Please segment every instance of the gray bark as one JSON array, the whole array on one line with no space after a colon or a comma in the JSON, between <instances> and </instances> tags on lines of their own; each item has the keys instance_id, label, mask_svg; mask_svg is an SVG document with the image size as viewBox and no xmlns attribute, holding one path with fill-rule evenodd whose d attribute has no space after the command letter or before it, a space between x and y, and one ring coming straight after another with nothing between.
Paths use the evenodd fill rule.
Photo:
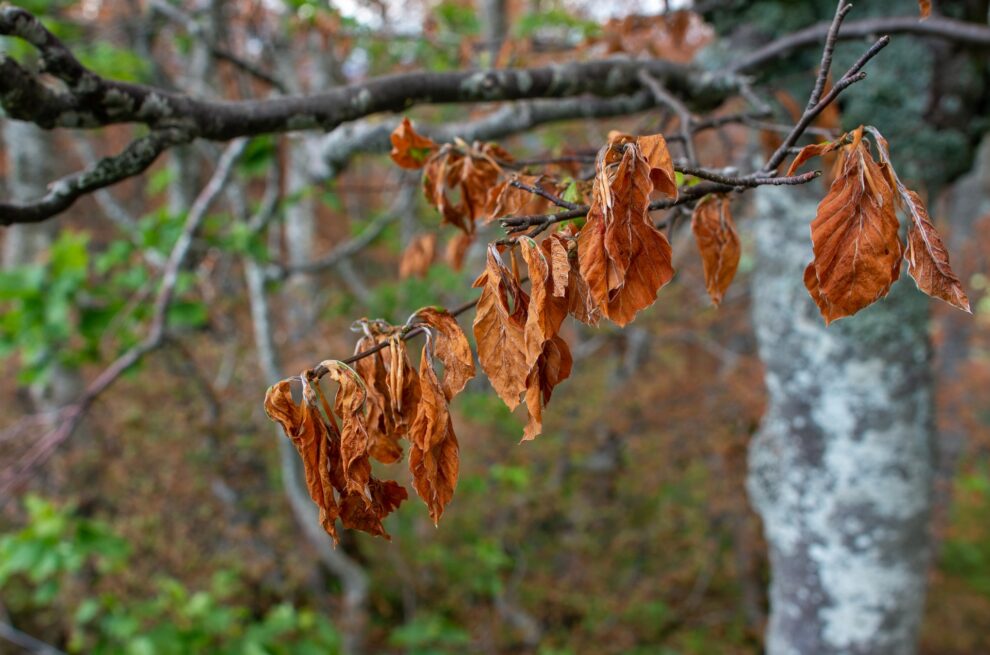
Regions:
<instances>
[{"instance_id":1,"label":"gray bark","mask_svg":"<svg viewBox=\"0 0 990 655\"><path fill-rule=\"evenodd\" d=\"M829 655L833 654L908 655L914 653L923 608L930 547L928 527L933 466L933 399L927 331L928 303L907 277L896 283L888 298L854 316L827 327L803 285L802 271L811 258L809 226L822 190L810 184L809 188L761 188L755 192L757 267L753 280L753 317L769 395L768 413L750 447L748 492L763 521L771 562L771 613L765 641L769 655Z\"/></svg>"}]
</instances>

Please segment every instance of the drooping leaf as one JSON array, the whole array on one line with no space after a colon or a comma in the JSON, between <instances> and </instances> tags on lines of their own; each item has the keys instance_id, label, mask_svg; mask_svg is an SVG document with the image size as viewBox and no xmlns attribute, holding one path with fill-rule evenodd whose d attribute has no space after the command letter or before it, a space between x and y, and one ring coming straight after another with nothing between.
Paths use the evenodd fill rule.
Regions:
<instances>
[{"instance_id":1,"label":"drooping leaf","mask_svg":"<svg viewBox=\"0 0 990 655\"><path fill-rule=\"evenodd\" d=\"M442 363L444 368L442 387L448 403L459 392L475 374L474 358L467 338L454 317L449 312L431 307L427 307L417 311L416 316L418 321L432 328L434 336L433 341L433 352Z\"/></svg>"},{"instance_id":2,"label":"drooping leaf","mask_svg":"<svg viewBox=\"0 0 990 655\"><path fill-rule=\"evenodd\" d=\"M692 216L692 230L701 255L707 291L715 305L719 305L737 270L741 253L739 238L734 225L727 197L710 195L702 199L696 206Z\"/></svg>"},{"instance_id":3,"label":"drooping leaf","mask_svg":"<svg viewBox=\"0 0 990 655\"><path fill-rule=\"evenodd\" d=\"M671 248L666 236L655 228L650 221L648 210L651 188L650 167L634 143L617 141L605 147L600 153L593 200L586 223L578 237L580 271L602 313L620 326L628 324L638 312L652 304L659 290L672 279L674 272L671 261Z\"/></svg>"},{"instance_id":4,"label":"drooping leaf","mask_svg":"<svg viewBox=\"0 0 990 655\"><path fill-rule=\"evenodd\" d=\"M513 185L511 181L516 180L530 186L543 188L552 193L556 193L556 188L543 176L538 176L515 174L490 189L487 199L487 208L488 222L504 216L535 215L547 213L553 207L548 200L539 195Z\"/></svg>"},{"instance_id":5,"label":"drooping leaf","mask_svg":"<svg viewBox=\"0 0 990 655\"><path fill-rule=\"evenodd\" d=\"M334 402L334 412L341 419L340 434L340 451L342 466L342 472L347 490L359 494L365 494L367 485L371 476L371 467L368 453L370 441L366 422L365 405L367 397L364 384L355 371L336 361L330 360L322 363L328 370L327 376L336 382L339 386Z\"/></svg>"},{"instance_id":6,"label":"drooping leaf","mask_svg":"<svg viewBox=\"0 0 990 655\"><path fill-rule=\"evenodd\" d=\"M392 149L390 155L393 161L402 168L413 169L422 168L430 157L437 151L438 146L434 141L415 132L408 118L404 117L402 121L391 134Z\"/></svg>"},{"instance_id":7,"label":"drooping leaf","mask_svg":"<svg viewBox=\"0 0 990 655\"><path fill-rule=\"evenodd\" d=\"M423 278L427 273L435 258L437 234L431 232L418 235L412 240L404 251L400 260L399 275L402 280L412 276Z\"/></svg>"},{"instance_id":8,"label":"drooping leaf","mask_svg":"<svg viewBox=\"0 0 990 655\"><path fill-rule=\"evenodd\" d=\"M894 194L888 179L863 142L861 128L854 133L853 143L845 148L836 164L837 174L827 195L818 206L817 215L811 226L815 270L819 294L827 311L823 315L827 323L855 313L885 295L898 275L903 249L898 236L898 225L894 205Z\"/></svg>"},{"instance_id":9,"label":"drooping leaf","mask_svg":"<svg viewBox=\"0 0 990 655\"><path fill-rule=\"evenodd\" d=\"M959 279L954 273L950 266L948 253L919 196L914 191L906 190L908 207L913 219L913 224L908 233L908 246L907 250L908 272L915 281L919 289L930 296L940 299L964 311L971 313L970 304Z\"/></svg>"},{"instance_id":10,"label":"drooping leaf","mask_svg":"<svg viewBox=\"0 0 990 655\"><path fill-rule=\"evenodd\" d=\"M569 347L565 341L558 336L554 336L544 344L543 350L527 378L526 401L529 418L524 431L523 441L532 440L542 432L542 411L551 398L553 389L570 375L573 362Z\"/></svg>"},{"instance_id":11,"label":"drooping leaf","mask_svg":"<svg viewBox=\"0 0 990 655\"><path fill-rule=\"evenodd\" d=\"M305 402L298 404L292 399L291 384L287 379L268 388L264 403L265 410L269 417L280 424L284 432L294 445L303 463L306 486L310 496L319 509L319 523L337 543L338 537L334 521L340 514L330 476L330 458L339 458L339 453L333 446L332 438L339 439L338 435L328 432L336 426L328 425L319 414L319 409Z\"/></svg>"},{"instance_id":12,"label":"drooping leaf","mask_svg":"<svg viewBox=\"0 0 990 655\"><path fill-rule=\"evenodd\" d=\"M932 7L931 0L918 0L920 14L920 18L923 20L927 18L931 15Z\"/></svg>"},{"instance_id":13,"label":"drooping leaf","mask_svg":"<svg viewBox=\"0 0 990 655\"><path fill-rule=\"evenodd\" d=\"M405 343L397 334L388 338L389 347L382 351L387 369L387 375L386 379L392 411L398 435L403 435L407 434L417 414L421 394L420 383L416 369L410 363Z\"/></svg>"},{"instance_id":14,"label":"drooping leaf","mask_svg":"<svg viewBox=\"0 0 990 655\"><path fill-rule=\"evenodd\" d=\"M531 239L523 238L520 242L521 252L526 263L531 287L530 298L524 331L524 342L526 355L525 364L528 371L533 367L543 351L545 343L556 335L567 314L568 305L566 299L554 295L554 282L551 271L551 258L548 251Z\"/></svg>"},{"instance_id":15,"label":"drooping leaf","mask_svg":"<svg viewBox=\"0 0 990 655\"><path fill-rule=\"evenodd\" d=\"M530 368L526 365L525 326L529 298L522 289L518 281L503 264L495 247L489 246L486 271L473 284L483 289L477 305L476 316L473 327L477 345L479 361L496 392L511 410L519 404L519 399L526 386L526 377Z\"/></svg>"},{"instance_id":16,"label":"drooping leaf","mask_svg":"<svg viewBox=\"0 0 990 655\"><path fill-rule=\"evenodd\" d=\"M367 403L368 413L367 422L369 438L369 455L383 463L389 464L399 460L402 455L402 448L398 441L399 432L397 428L387 382L388 372L381 350L354 362L354 369L365 382L367 393ZM387 338L384 334L364 337L359 340L355 349L356 353L374 347Z\"/></svg>"},{"instance_id":17,"label":"drooping leaf","mask_svg":"<svg viewBox=\"0 0 990 655\"><path fill-rule=\"evenodd\" d=\"M427 505L434 523L438 522L446 505L452 497L457 480L459 467L458 446L447 404L447 398L441 386L431 362L428 347L424 346L420 364L419 377L421 388L421 396L415 420L410 431L410 467L417 492Z\"/></svg>"},{"instance_id":18,"label":"drooping leaf","mask_svg":"<svg viewBox=\"0 0 990 655\"><path fill-rule=\"evenodd\" d=\"M473 234L467 234L463 232L457 232L448 242L446 247L445 258L448 266L455 271L461 271L465 257L470 247L474 240Z\"/></svg>"},{"instance_id":19,"label":"drooping leaf","mask_svg":"<svg viewBox=\"0 0 990 655\"><path fill-rule=\"evenodd\" d=\"M363 497L356 494L349 494L343 497L341 503L340 517L345 528L360 530L376 536L381 536L388 540L392 540L382 524L382 519L397 509L408 496L406 489L393 480L382 481L372 477L369 482L370 503Z\"/></svg>"},{"instance_id":20,"label":"drooping leaf","mask_svg":"<svg viewBox=\"0 0 990 655\"><path fill-rule=\"evenodd\" d=\"M678 197L678 190L673 162L665 140L662 134L656 134L647 136L641 136L636 139L639 148L650 167L649 175L655 190L675 199Z\"/></svg>"}]
</instances>

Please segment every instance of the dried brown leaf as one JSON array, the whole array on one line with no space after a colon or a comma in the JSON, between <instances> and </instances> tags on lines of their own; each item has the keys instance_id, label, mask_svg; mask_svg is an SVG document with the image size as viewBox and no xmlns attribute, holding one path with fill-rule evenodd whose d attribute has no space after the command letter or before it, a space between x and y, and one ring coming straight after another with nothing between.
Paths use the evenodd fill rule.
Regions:
<instances>
[{"instance_id":1,"label":"dried brown leaf","mask_svg":"<svg viewBox=\"0 0 990 655\"><path fill-rule=\"evenodd\" d=\"M735 275L741 255L740 243L730 211L728 199L724 196L709 195L702 199L696 206L692 216L692 228L702 259L707 290L714 304L718 306Z\"/></svg>"},{"instance_id":2,"label":"dried brown leaf","mask_svg":"<svg viewBox=\"0 0 990 655\"><path fill-rule=\"evenodd\" d=\"M459 326L455 317L445 310L426 306L415 314L419 322L433 329L432 353L442 362L444 369L442 387L447 400L452 400L454 396L462 390L469 380L475 376L475 367L473 355L467 337Z\"/></svg>"},{"instance_id":3,"label":"dried brown leaf","mask_svg":"<svg viewBox=\"0 0 990 655\"><path fill-rule=\"evenodd\" d=\"M402 280L412 276L424 278L435 259L437 235L431 232L418 235L412 240L404 251L400 260L399 275Z\"/></svg>"},{"instance_id":4,"label":"dried brown leaf","mask_svg":"<svg viewBox=\"0 0 990 655\"><path fill-rule=\"evenodd\" d=\"M675 172L671 156L664 137L660 134L641 136L636 139L639 148L650 167L649 176L654 185L654 189L666 195L676 199L678 195L678 191Z\"/></svg>"},{"instance_id":5,"label":"dried brown leaf","mask_svg":"<svg viewBox=\"0 0 990 655\"><path fill-rule=\"evenodd\" d=\"M534 367L527 377L526 402L529 418L524 431L523 441L532 440L542 432L542 411L550 399L554 388L561 382L570 376L573 362L569 347L561 337L554 336L544 344L544 347Z\"/></svg>"},{"instance_id":6,"label":"dried brown leaf","mask_svg":"<svg viewBox=\"0 0 990 655\"><path fill-rule=\"evenodd\" d=\"M544 343L556 335L567 315L568 305L566 299L554 295L554 282L551 272L551 259L549 251L531 239L525 238L520 240L520 247L523 258L526 263L531 287L530 298L524 331L524 340L526 355L525 364L528 370L533 367L543 351Z\"/></svg>"},{"instance_id":7,"label":"dried brown leaf","mask_svg":"<svg viewBox=\"0 0 990 655\"><path fill-rule=\"evenodd\" d=\"M355 371L336 361L330 360L322 363L328 370L327 376L339 385L334 402L334 411L341 421L340 432L340 452L345 488L351 492L364 494L371 475L371 466L368 452L370 441L367 426L367 417L364 410L367 397L364 384Z\"/></svg>"},{"instance_id":8,"label":"dried brown leaf","mask_svg":"<svg viewBox=\"0 0 990 655\"><path fill-rule=\"evenodd\" d=\"M907 250L908 272L915 281L919 289L930 296L940 299L964 311L971 313L970 304L959 279L954 273L950 266L948 253L939 234L936 230L923 203L917 193L906 189L906 202L913 219L913 224L908 234L908 246Z\"/></svg>"},{"instance_id":9,"label":"dried brown leaf","mask_svg":"<svg viewBox=\"0 0 990 655\"><path fill-rule=\"evenodd\" d=\"M438 146L434 141L415 132L408 118L404 117L402 121L391 134L392 149L390 155L394 162L402 168L413 169L422 168L430 157L437 151Z\"/></svg>"}]
</instances>

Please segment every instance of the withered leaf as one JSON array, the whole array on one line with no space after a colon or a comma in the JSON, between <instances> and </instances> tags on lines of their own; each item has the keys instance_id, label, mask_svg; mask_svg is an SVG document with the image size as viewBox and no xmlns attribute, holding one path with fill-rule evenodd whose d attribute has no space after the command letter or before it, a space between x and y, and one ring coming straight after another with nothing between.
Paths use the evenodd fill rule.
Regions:
<instances>
[{"instance_id":1,"label":"withered leaf","mask_svg":"<svg viewBox=\"0 0 990 655\"><path fill-rule=\"evenodd\" d=\"M339 439L338 434L331 435L329 430L336 428L326 424L319 414L319 409L304 402L300 404L294 403L291 393L291 383L286 379L268 388L263 406L269 417L279 423L287 437L292 441L303 463L307 490L319 509L319 522L326 532L337 542L338 538L335 521L339 513L330 476L330 459L340 459L331 437Z\"/></svg>"},{"instance_id":2,"label":"withered leaf","mask_svg":"<svg viewBox=\"0 0 990 655\"><path fill-rule=\"evenodd\" d=\"M845 137L844 136L832 141L807 145L800 150L791 164L786 174L788 176L793 176L803 163L814 157L823 155L834 151L841 147Z\"/></svg>"},{"instance_id":3,"label":"withered leaf","mask_svg":"<svg viewBox=\"0 0 990 655\"><path fill-rule=\"evenodd\" d=\"M404 117L402 121L391 134L392 149L390 155L394 162L402 168L413 169L422 168L430 157L436 152L438 146L434 141L415 132L408 118Z\"/></svg>"},{"instance_id":4,"label":"withered leaf","mask_svg":"<svg viewBox=\"0 0 990 655\"><path fill-rule=\"evenodd\" d=\"M512 159L507 153L494 144L475 144L469 148L461 142L458 147L445 146L428 162L424 171L424 192L428 201L440 211L444 223L453 225L467 234L474 233L476 220L485 215L489 190L496 185L502 173L498 161ZM451 198L457 196L458 200L454 202ZM447 195L456 192L456 196Z\"/></svg>"},{"instance_id":5,"label":"withered leaf","mask_svg":"<svg viewBox=\"0 0 990 655\"><path fill-rule=\"evenodd\" d=\"M922 20L928 18L931 14L932 9L932 5L931 0L919 0L918 3L919 5L920 17Z\"/></svg>"},{"instance_id":6,"label":"withered leaf","mask_svg":"<svg viewBox=\"0 0 990 655\"><path fill-rule=\"evenodd\" d=\"M542 411L550 399L554 388L570 375L573 362L569 347L565 341L558 336L554 336L546 342L534 367L527 377L526 402L529 418L524 431L523 441L532 440L542 432Z\"/></svg>"},{"instance_id":7,"label":"withered leaf","mask_svg":"<svg viewBox=\"0 0 990 655\"><path fill-rule=\"evenodd\" d=\"M550 235L547 240L551 242L551 247L555 248L554 252L558 253L562 249L566 250L567 261L569 266L566 290L564 296L568 302L568 313L580 322L593 326L597 326L601 317L601 313L588 285L580 271L578 253L578 241L573 235L568 227L563 231ZM555 254L552 258L554 262L554 266L558 266L559 254ZM555 273L555 296L557 293L557 273Z\"/></svg>"},{"instance_id":8,"label":"withered leaf","mask_svg":"<svg viewBox=\"0 0 990 655\"><path fill-rule=\"evenodd\" d=\"M736 272L741 254L740 243L730 211L728 199L724 196L709 195L702 199L696 206L692 216L692 230L701 254L707 291L715 305L719 305Z\"/></svg>"},{"instance_id":9,"label":"withered leaf","mask_svg":"<svg viewBox=\"0 0 990 655\"><path fill-rule=\"evenodd\" d=\"M404 251L400 260L399 275L402 280L412 276L423 278L427 273L435 258L437 235L431 232L418 235L412 240Z\"/></svg>"},{"instance_id":10,"label":"withered leaf","mask_svg":"<svg viewBox=\"0 0 990 655\"><path fill-rule=\"evenodd\" d=\"M419 377L421 385L421 396L416 417L410 432L410 467L417 492L428 506L434 523L438 522L446 505L452 497L456 484L459 466L458 446L447 404L447 399L430 361L428 348L424 346L420 366Z\"/></svg>"},{"instance_id":11,"label":"withered leaf","mask_svg":"<svg viewBox=\"0 0 990 655\"><path fill-rule=\"evenodd\" d=\"M364 494L371 475L371 468L368 452L370 442L366 421L365 409L366 397L365 386L355 371L336 361L330 360L322 363L328 370L328 376L339 385L334 404L334 411L341 421L340 434L340 451L342 466L342 473L347 490L355 493Z\"/></svg>"},{"instance_id":12,"label":"withered leaf","mask_svg":"<svg viewBox=\"0 0 990 655\"><path fill-rule=\"evenodd\" d=\"M444 368L442 387L447 400L449 401L464 388L467 383L475 374L474 358L466 336L458 324L455 317L445 310L427 306L416 313L417 321L432 328L434 336L432 347L433 352L440 360Z\"/></svg>"},{"instance_id":13,"label":"withered leaf","mask_svg":"<svg viewBox=\"0 0 990 655\"><path fill-rule=\"evenodd\" d=\"M673 162L664 137L660 134L645 136L640 136L636 140L640 150L649 165L649 176L654 185L654 189L666 195L676 199L678 195L678 190Z\"/></svg>"},{"instance_id":14,"label":"withered leaf","mask_svg":"<svg viewBox=\"0 0 990 655\"><path fill-rule=\"evenodd\" d=\"M487 208L488 222L504 216L534 215L547 213L551 208L551 203L541 196L517 187L512 184L513 179L533 187L540 187L555 194L557 189L542 176L515 174L490 189L486 202Z\"/></svg>"},{"instance_id":15,"label":"withered leaf","mask_svg":"<svg viewBox=\"0 0 990 655\"><path fill-rule=\"evenodd\" d=\"M853 143L844 148L836 165L838 172L827 195L818 206L817 215L811 225L815 269L819 294L824 300L826 323L855 313L885 295L898 275L903 253L898 234L898 225L894 205L894 195L889 181L862 141L862 127L854 133Z\"/></svg>"},{"instance_id":16,"label":"withered leaf","mask_svg":"<svg viewBox=\"0 0 990 655\"><path fill-rule=\"evenodd\" d=\"M389 336L389 346L383 352L387 370L386 380L392 412L398 434L407 434L416 416L421 393L419 377L409 360L405 343L398 335Z\"/></svg>"},{"instance_id":17,"label":"withered leaf","mask_svg":"<svg viewBox=\"0 0 990 655\"><path fill-rule=\"evenodd\" d=\"M354 367L358 374L365 382L367 393L369 447L368 451L370 456L386 464L393 463L402 457L402 448L398 441L398 433L387 382L388 372L381 350L356 361ZM384 334L377 337L367 336L358 341L355 352L366 350L379 344L383 340L387 338Z\"/></svg>"},{"instance_id":18,"label":"withered leaf","mask_svg":"<svg viewBox=\"0 0 990 655\"><path fill-rule=\"evenodd\" d=\"M954 273L950 266L948 253L919 196L914 191L906 190L906 202L913 219L913 224L909 231L907 252L908 272L915 281L919 289L930 296L940 299L964 311L971 313L970 304L959 279Z\"/></svg>"},{"instance_id":19,"label":"withered leaf","mask_svg":"<svg viewBox=\"0 0 990 655\"><path fill-rule=\"evenodd\" d=\"M465 257L474 239L473 234L467 234L463 232L458 232L448 241L445 254L447 264L454 270L459 272L462 268Z\"/></svg>"},{"instance_id":20,"label":"withered leaf","mask_svg":"<svg viewBox=\"0 0 990 655\"><path fill-rule=\"evenodd\" d=\"M525 364L528 370L533 367L543 351L544 343L557 334L563 321L567 317L568 305L566 299L554 295L554 282L551 272L551 254L531 239L523 238L520 242L521 252L526 263L531 286L530 300L524 330L524 342L526 354Z\"/></svg>"},{"instance_id":21,"label":"withered leaf","mask_svg":"<svg viewBox=\"0 0 990 655\"><path fill-rule=\"evenodd\" d=\"M590 292L604 315L622 327L632 321L636 314L653 303L659 290L672 279L674 272L671 261L671 249L666 237L650 223L648 210L650 189L649 166L634 144L626 143L617 166L606 163L613 158L614 146L607 146L599 156L599 169L596 179L595 193L586 224L578 236L580 273L588 284Z\"/></svg>"},{"instance_id":22,"label":"withered leaf","mask_svg":"<svg viewBox=\"0 0 990 655\"><path fill-rule=\"evenodd\" d=\"M526 386L526 377L530 368L526 365L525 324L529 299L515 278L502 263L495 246L489 246L486 271L476 280L474 286L483 288L477 304L476 317L473 326L477 344L479 361L496 392L511 410L519 404L519 398Z\"/></svg>"},{"instance_id":23,"label":"withered leaf","mask_svg":"<svg viewBox=\"0 0 990 655\"><path fill-rule=\"evenodd\" d=\"M395 481L381 481L372 477L369 482L370 503L363 497L353 493L342 497L340 516L343 524L346 528L359 530L391 540L390 535L386 532L382 523L383 519L398 508L408 497L407 490Z\"/></svg>"}]
</instances>

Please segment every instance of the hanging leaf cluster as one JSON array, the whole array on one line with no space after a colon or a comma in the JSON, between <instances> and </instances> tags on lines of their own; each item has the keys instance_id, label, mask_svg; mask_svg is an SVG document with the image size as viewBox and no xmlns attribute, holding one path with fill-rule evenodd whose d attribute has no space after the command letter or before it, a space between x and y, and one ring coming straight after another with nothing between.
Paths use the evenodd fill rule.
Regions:
<instances>
[{"instance_id":1,"label":"hanging leaf cluster","mask_svg":"<svg viewBox=\"0 0 990 655\"><path fill-rule=\"evenodd\" d=\"M494 390L510 410L524 404L528 417L521 439L532 440L543 431L543 413L556 387L570 376L574 359L561 331L568 316L593 327L605 318L622 327L651 305L674 276L671 244L651 219L651 203L670 204L678 200L677 175L664 137L612 133L596 157L593 178L577 190L588 203L587 219L581 228L566 222L536 241L541 230L488 245L485 268L472 285L480 290L473 326L478 361ZM459 471L459 449L449 405L476 372L469 341L450 312L424 307L404 327L363 319L353 367L332 359L270 388L264 406L300 451L310 495L320 510L320 523L336 541L336 519L348 527L387 537L381 521L408 497L398 482L377 480L371 473L371 459L390 465L402 459L406 446L413 485L436 524L453 496ZM898 277L903 259L921 291L969 311L969 302L949 264L947 252L918 194L903 185L890 161L888 144L874 128L860 128L833 141L807 146L794 158L789 175L811 158L838 151L832 183L810 226L814 257L803 277L826 323L854 314L884 296ZM478 222L506 216L548 215L564 184L554 178L505 170L513 159L495 144L438 144L416 133L406 118L392 135L392 160L405 168L422 168L425 197L459 233L447 246L448 262L459 268L474 238ZM738 268L742 250L727 194L709 194L696 200L690 223L702 264L706 289L714 305L721 304ZM421 275L435 258L436 234L417 236L402 257L402 275ZM417 331L427 335L416 368L410 361L405 341ZM899 204L911 218L906 245L901 242L896 208ZM319 381L325 375L339 386L332 405L325 400ZM295 380L303 389L298 403L291 392ZM864 132L872 134L876 160Z\"/></svg>"}]
</instances>

